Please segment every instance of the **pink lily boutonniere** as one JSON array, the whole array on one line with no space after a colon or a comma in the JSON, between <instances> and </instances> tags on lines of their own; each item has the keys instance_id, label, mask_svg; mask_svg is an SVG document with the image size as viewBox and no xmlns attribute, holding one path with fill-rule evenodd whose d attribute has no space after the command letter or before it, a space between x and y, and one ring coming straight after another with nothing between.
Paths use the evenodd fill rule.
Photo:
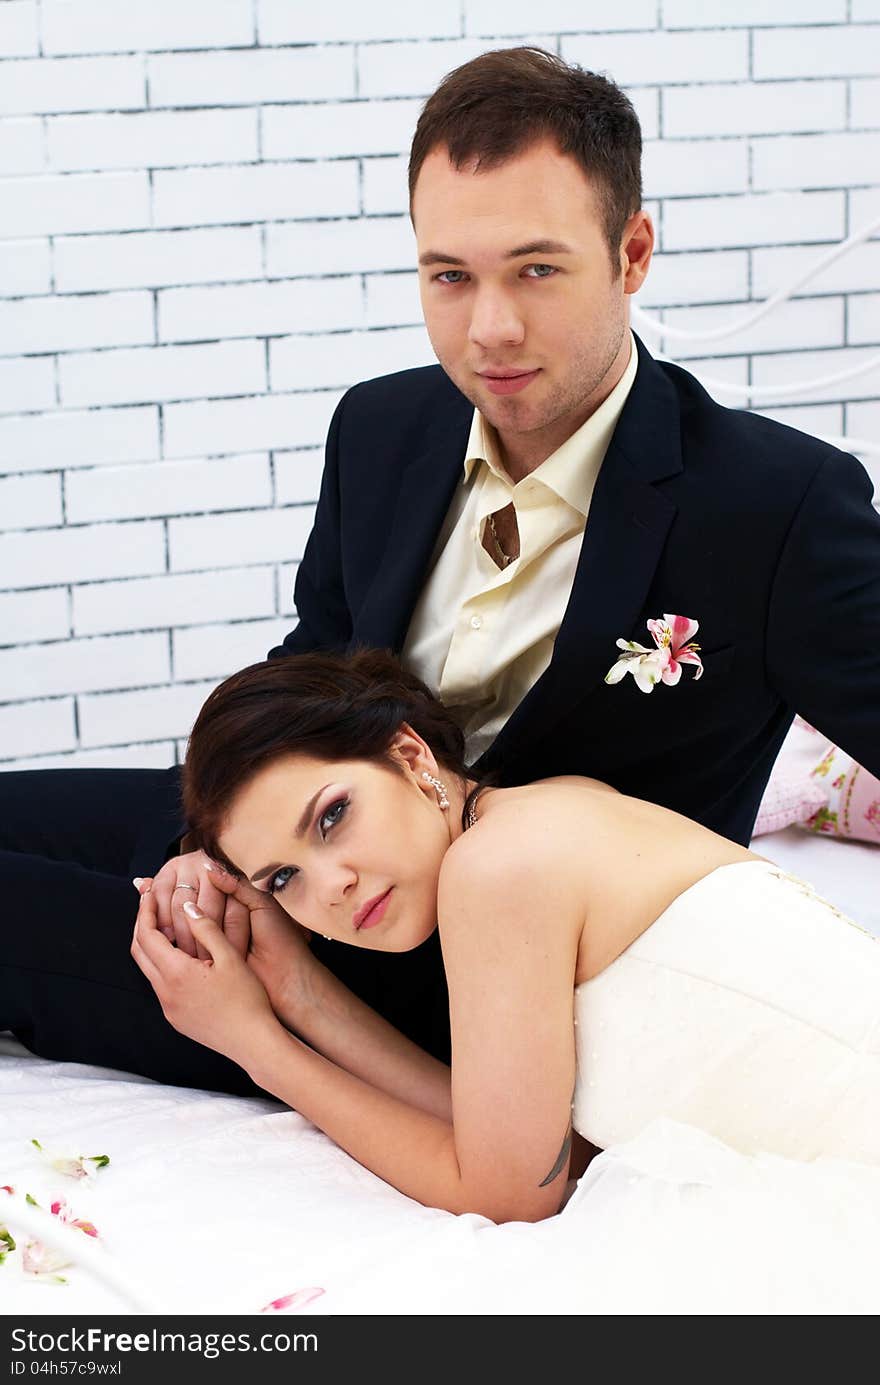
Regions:
<instances>
[{"instance_id":1,"label":"pink lily boutonniere","mask_svg":"<svg viewBox=\"0 0 880 1385\"><path fill-rule=\"evenodd\" d=\"M681 678L683 663L695 666L695 681L702 677L703 667L698 651L701 646L691 641L700 626L697 621L676 614L664 614L662 619L647 620L647 627L653 639L655 648L651 649L634 641L616 640L617 647L623 651L605 677L605 682L612 685L621 681L628 672L632 674L637 686L642 692L650 693L659 681L674 687Z\"/></svg>"}]
</instances>

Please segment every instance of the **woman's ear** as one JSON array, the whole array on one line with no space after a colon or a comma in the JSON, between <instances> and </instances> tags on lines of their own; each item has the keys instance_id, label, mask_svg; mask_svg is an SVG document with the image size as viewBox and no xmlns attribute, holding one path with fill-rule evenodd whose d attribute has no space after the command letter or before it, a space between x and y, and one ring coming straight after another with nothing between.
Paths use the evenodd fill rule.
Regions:
<instances>
[{"instance_id":1,"label":"woman's ear","mask_svg":"<svg viewBox=\"0 0 880 1385\"><path fill-rule=\"evenodd\" d=\"M408 768L419 777L426 770L433 775L437 773L437 763L428 745L409 724L403 722L391 743L389 751L397 761Z\"/></svg>"}]
</instances>

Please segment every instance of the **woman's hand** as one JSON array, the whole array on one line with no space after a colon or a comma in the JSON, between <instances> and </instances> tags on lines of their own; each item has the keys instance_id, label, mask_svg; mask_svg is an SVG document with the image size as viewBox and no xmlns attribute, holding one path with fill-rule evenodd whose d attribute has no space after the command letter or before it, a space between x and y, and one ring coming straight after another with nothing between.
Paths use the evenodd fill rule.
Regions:
<instances>
[{"instance_id":1,"label":"woman's hand","mask_svg":"<svg viewBox=\"0 0 880 1385\"><path fill-rule=\"evenodd\" d=\"M181 950L191 956L205 959L207 955L198 945L184 907L187 901L195 903L200 913L221 921L226 937L242 958L246 956L250 940L248 910L235 898L217 888L212 870L213 864L203 851L195 851L169 859L151 880L134 882L140 893L149 886L155 901L158 927Z\"/></svg>"},{"instance_id":2,"label":"woman's hand","mask_svg":"<svg viewBox=\"0 0 880 1385\"><path fill-rule=\"evenodd\" d=\"M247 913L250 944L246 961L265 989L275 1014L290 1028L296 1031L309 995L309 982L319 965L308 947L309 933L290 917L273 896L230 874L213 861L210 865L210 874L216 888L224 897L227 914L233 905Z\"/></svg>"},{"instance_id":3,"label":"woman's hand","mask_svg":"<svg viewBox=\"0 0 880 1385\"><path fill-rule=\"evenodd\" d=\"M226 1056L247 1069L268 1029L279 1030L267 993L254 970L245 963L220 926L188 902L187 917L193 939L202 955L195 957L173 944L159 925L157 905L153 891L148 888L142 893L130 954L153 987L167 1020L178 1032Z\"/></svg>"}]
</instances>

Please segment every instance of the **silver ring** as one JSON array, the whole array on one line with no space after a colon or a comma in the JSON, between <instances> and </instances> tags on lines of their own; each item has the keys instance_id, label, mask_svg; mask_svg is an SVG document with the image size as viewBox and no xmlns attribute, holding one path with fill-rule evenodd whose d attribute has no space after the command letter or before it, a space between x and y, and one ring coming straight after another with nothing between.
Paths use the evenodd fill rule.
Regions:
<instances>
[{"instance_id":1,"label":"silver ring","mask_svg":"<svg viewBox=\"0 0 880 1385\"><path fill-rule=\"evenodd\" d=\"M194 885L186 883L179 883L174 888L172 892L182 889L198 892L198 887Z\"/></svg>"}]
</instances>

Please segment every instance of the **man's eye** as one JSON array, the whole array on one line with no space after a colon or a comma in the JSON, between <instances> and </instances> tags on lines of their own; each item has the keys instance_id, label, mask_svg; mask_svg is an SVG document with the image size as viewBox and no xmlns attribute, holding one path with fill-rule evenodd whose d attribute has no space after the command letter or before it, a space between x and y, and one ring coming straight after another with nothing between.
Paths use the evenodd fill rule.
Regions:
<instances>
[{"instance_id":1,"label":"man's eye","mask_svg":"<svg viewBox=\"0 0 880 1385\"><path fill-rule=\"evenodd\" d=\"M530 275L530 277L543 278L550 277L556 273L556 267L546 264L534 264L526 267L525 273Z\"/></svg>"},{"instance_id":2,"label":"man's eye","mask_svg":"<svg viewBox=\"0 0 880 1385\"><path fill-rule=\"evenodd\" d=\"M320 832L323 836L341 821L349 805L347 799L340 799L331 805L321 815L318 823Z\"/></svg>"},{"instance_id":3,"label":"man's eye","mask_svg":"<svg viewBox=\"0 0 880 1385\"><path fill-rule=\"evenodd\" d=\"M457 270L450 270L439 273L436 277L437 281L451 285L462 282L466 276L463 271Z\"/></svg>"},{"instance_id":4,"label":"man's eye","mask_svg":"<svg viewBox=\"0 0 880 1385\"><path fill-rule=\"evenodd\" d=\"M296 873L296 868L290 867L284 867L275 873L270 880L269 891L273 895L281 893Z\"/></svg>"}]
</instances>

